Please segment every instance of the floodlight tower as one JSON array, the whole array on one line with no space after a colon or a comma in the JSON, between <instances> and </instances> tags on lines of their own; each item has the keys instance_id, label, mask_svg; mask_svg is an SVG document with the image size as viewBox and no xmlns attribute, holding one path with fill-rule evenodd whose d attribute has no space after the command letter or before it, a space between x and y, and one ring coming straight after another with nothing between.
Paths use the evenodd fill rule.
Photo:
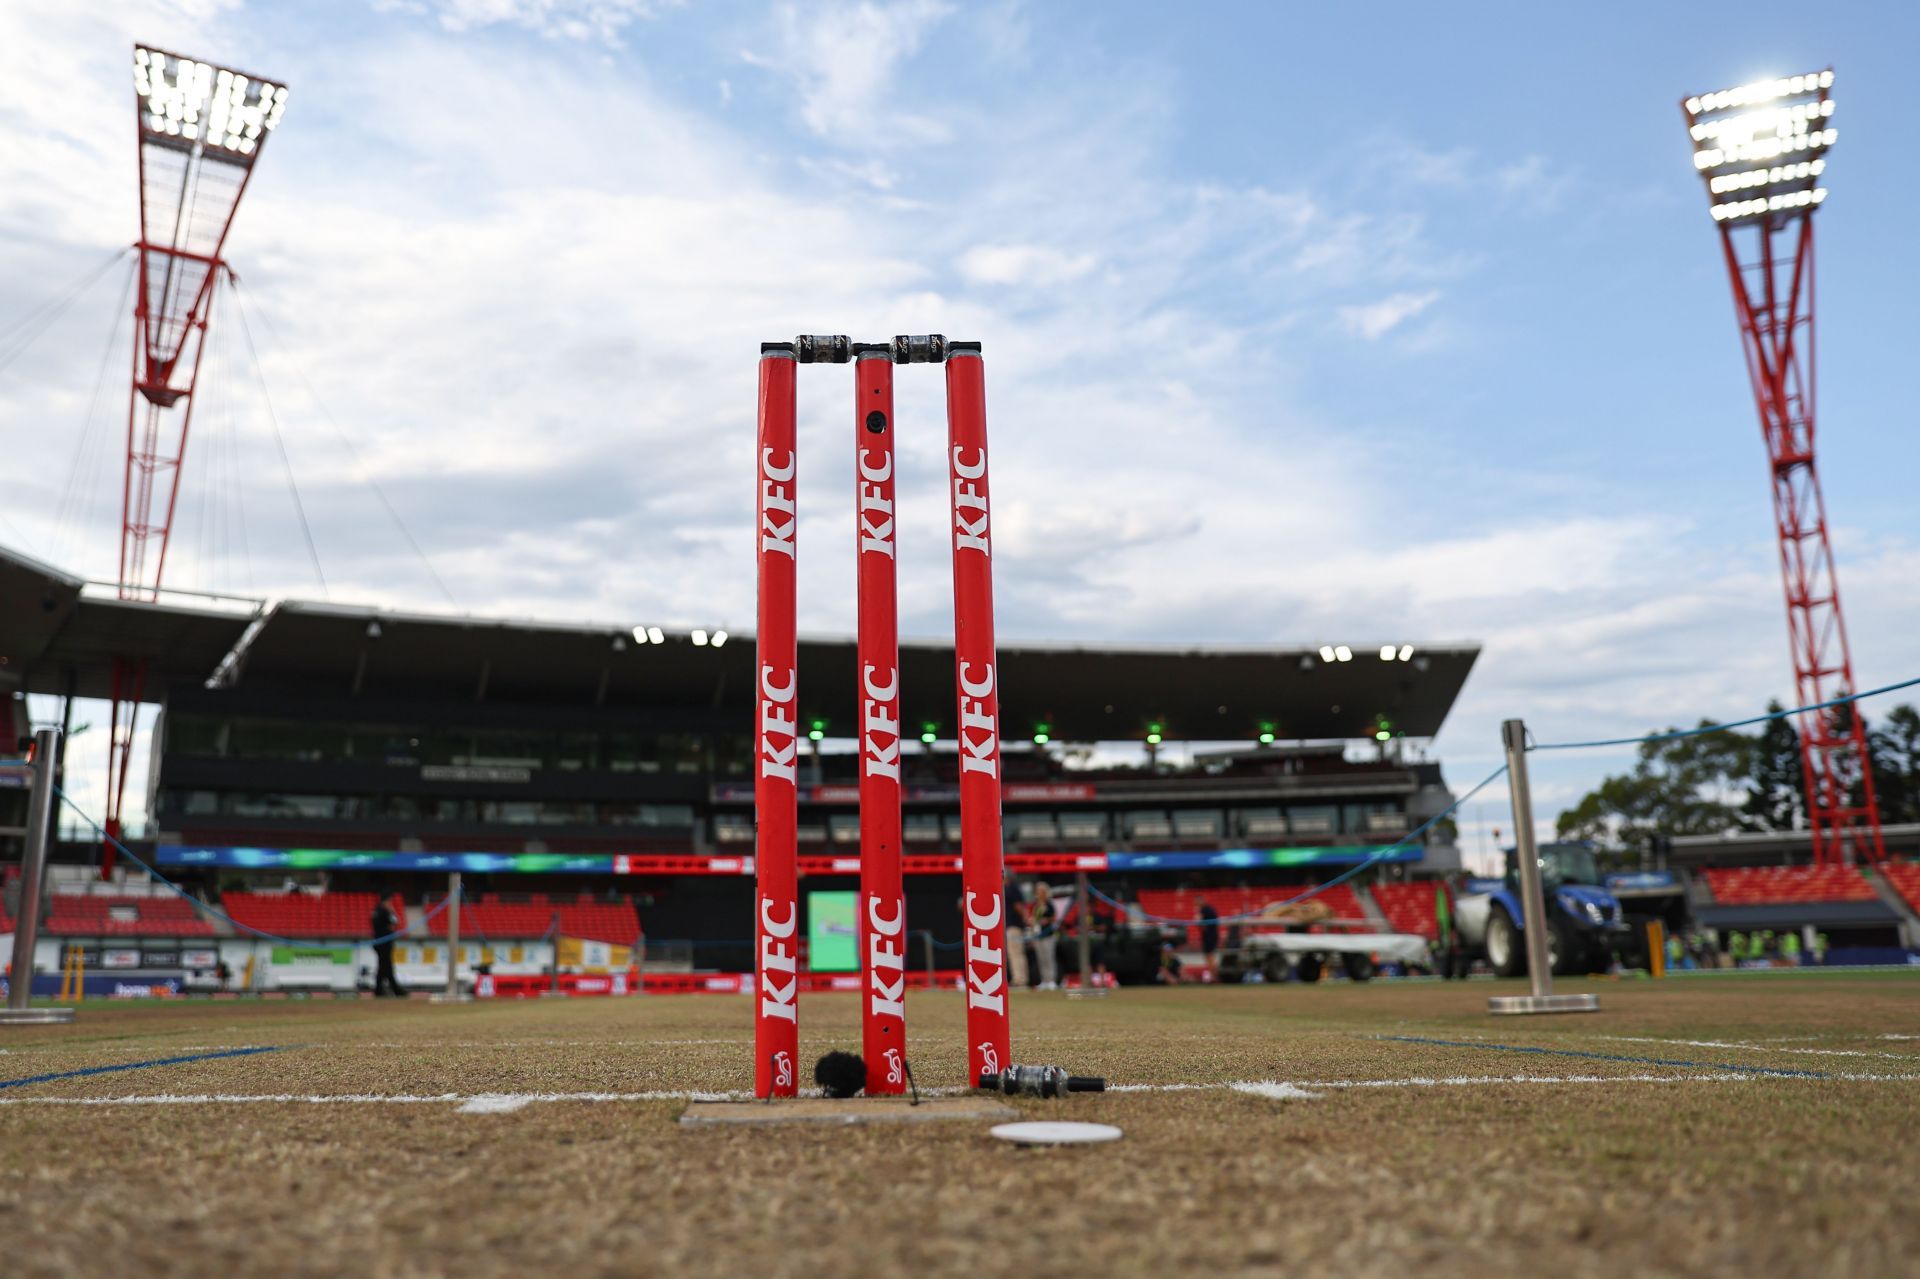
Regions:
<instances>
[{"instance_id":1,"label":"floodlight tower","mask_svg":"<svg viewBox=\"0 0 1920 1279\"><path fill-rule=\"evenodd\" d=\"M227 268L221 254L233 217L268 135L281 118L288 91L283 85L144 46L133 48L140 191L141 226L126 453L118 587L120 599L153 601L160 590L200 365L219 276ZM113 661L106 824L108 834L118 839L134 719L145 686L145 661L118 657ZM111 873L114 852L110 843L102 849L102 873Z\"/></svg>"},{"instance_id":2,"label":"floodlight tower","mask_svg":"<svg viewBox=\"0 0 1920 1279\"><path fill-rule=\"evenodd\" d=\"M1828 194L1822 184L1827 150L1835 141L1830 69L1685 98L1682 104L1692 138L1696 169L1706 184L1732 287L1748 370L1768 454L1799 705L1810 706L1849 696L1856 690L1815 458L1814 213ZM1879 860L1884 854L1862 718L1850 704L1805 713L1800 725L1803 770L1816 864Z\"/></svg>"}]
</instances>

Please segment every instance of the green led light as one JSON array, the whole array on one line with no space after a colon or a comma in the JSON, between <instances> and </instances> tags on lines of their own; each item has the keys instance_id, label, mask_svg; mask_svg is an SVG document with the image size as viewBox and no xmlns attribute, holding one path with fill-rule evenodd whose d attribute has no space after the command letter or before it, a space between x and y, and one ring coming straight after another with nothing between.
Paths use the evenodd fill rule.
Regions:
<instances>
[{"instance_id":1,"label":"green led light","mask_svg":"<svg viewBox=\"0 0 1920 1279\"><path fill-rule=\"evenodd\" d=\"M823 740L827 726L827 721L823 719L815 719L811 723L808 735L810 740L817 742Z\"/></svg>"},{"instance_id":2,"label":"green led light","mask_svg":"<svg viewBox=\"0 0 1920 1279\"><path fill-rule=\"evenodd\" d=\"M1157 745L1161 743L1162 739L1162 734L1156 731L1147 733L1146 740L1149 745Z\"/></svg>"},{"instance_id":3,"label":"green led light","mask_svg":"<svg viewBox=\"0 0 1920 1279\"><path fill-rule=\"evenodd\" d=\"M1264 745L1270 745L1276 740L1276 725L1271 722L1262 722L1259 726L1258 741Z\"/></svg>"},{"instance_id":4,"label":"green led light","mask_svg":"<svg viewBox=\"0 0 1920 1279\"><path fill-rule=\"evenodd\" d=\"M1046 744L1050 739L1048 733L1042 731L1034 733L1032 741L1036 744Z\"/></svg>"},{"instance_id":5,"label":"green led light","mask_svg":"<svg viewBox=\"0 0 1920 1279\"><path fill-rule=\"evenodd\" d=\"M1392 734L1387 728L1382 728L1377 730L1374 736L1377 741L1384 742L1391 739Z\"/></svg>"},{"instance_id":6,"label":"green led light","mask_svg":"<svg viewBox=\"0 0 1920 1279\"><path fill-rule=\"evenodd\" d=\"M927 722L923 724L920 739L925 745L932 745L937 741L938 733L938 724L934 722Z\"/></svg>"}]
</instances>

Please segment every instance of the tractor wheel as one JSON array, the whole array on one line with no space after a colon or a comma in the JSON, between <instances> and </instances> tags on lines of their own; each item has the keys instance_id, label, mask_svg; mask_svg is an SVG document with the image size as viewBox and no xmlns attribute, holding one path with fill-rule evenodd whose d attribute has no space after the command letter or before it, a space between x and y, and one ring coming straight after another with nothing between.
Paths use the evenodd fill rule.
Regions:
<instances>
[{"instance_id":1,"label":"tractor wheel","mask_svg":"<svg viewBox=\"0 0 1920 1279\"><path fill-rule=\"evenodd\" d=\"M1521 933L1503 907L1496 905L1490 909L1486 937L1486 950L1489 963L1499 977L1516 977L1526 973L1526 961Z\"/></svg>"},{"instance_id":2,"label":"tractor wheel","mask_svg":"<svg viewBox=\"0 0 1920 1279\"><path fill-rule=\"evenodd\" d=\"M1371 955L1357 953L1349 953L1343 956L1343 967L1348 978L1355 982L1366 982L1375 975L1375 966Z\"/></svg>"},{"instance_id":3,"label":"tractor wheel","mask_svg":"<svg viewBox=\"0 0 1920 1279\"><path fill-rule=\"evenodd\" d=\"M1304 954L1299 959L1296 966L1296 975L1301 982L1310 983L1318 982L1323 974L1324 962L1320 954Z\"/></svg>"}]
</instances>

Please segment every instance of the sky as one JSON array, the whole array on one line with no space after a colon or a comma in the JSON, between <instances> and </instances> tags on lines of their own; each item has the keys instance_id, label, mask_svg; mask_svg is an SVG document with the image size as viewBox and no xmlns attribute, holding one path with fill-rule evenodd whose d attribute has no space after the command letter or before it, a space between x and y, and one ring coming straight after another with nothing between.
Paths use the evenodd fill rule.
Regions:
<instances>
[{"instance_id":1,"label":"sky","mask_svg":"<svg viewBox=\"0 0 1920 1279\"><path fill-rule=\"evenodd\" d=\"M1920 280L1908 232L1920 174L1882 158L1905 153L1917 11L1898 5L1189 4L872 1L701 5L634 0L12 1L0 13L13 71L0 79L0 333L96 267L137 232L129 48L136 39L287 82L292 92L226 246L241 286L219 309L167 575L171 586L490 614L751 629L753 359L759 340L802 332L941 332L986 343L1002 641L1485 645L1482 659L1433 748L1460 790L1499 764L1499 721L1521 716L1541 741L1620 736L1794 700L1765 467L1716 238L1677 105L1686 94L1833 65L1838 134L1820 221L1820 461L1861 687L1920 675L1920 546L1912 514L1920 451L1904 386L1906 300ZM96 578L115 573L126 331L115 268L0 373L0 543ZM853 630L844 387L802 391L802 627ZM950 633L938 377L901 375L902 628L916 637ZM1543 826L1630 754L1537 756L1534 792ZM1469 852L1513 825L1497 787L1461 812ZM289 470L312 528L317 574L295 517Z\"/></svg>"}]
</instances>

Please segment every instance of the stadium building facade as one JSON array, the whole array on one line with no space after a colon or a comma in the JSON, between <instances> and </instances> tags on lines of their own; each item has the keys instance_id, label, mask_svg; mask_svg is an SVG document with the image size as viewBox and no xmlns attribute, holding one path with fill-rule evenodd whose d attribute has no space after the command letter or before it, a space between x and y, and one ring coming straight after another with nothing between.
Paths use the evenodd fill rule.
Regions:
<instances>
[{"instance_id":1,"label":"stadium building facade","mask_svg":"<svg viewBox=\"0 0 1920 1279\"><path fill-rule=\"evenodd\" d=\"M18 693L103 696L113 652L143 656L159 712L152 734L148 838L130 847L170 875L208 890L324 879L332 891L440 889L446 871L462 870L469 892L507 901L530 892L631 899L647 937L689 940L697 967L748 969L752 854L752 637L704 631L433 616L292 601L229 608L96 598L78 579L16 556L0 556L2 678ZM1239 649L1009 645L1001 648L1006 848L1011 870L1042 875L1089 871L1102 882L1137 888L1308 882L1371 857L1413 868L1458 866L1450 841L1387 849L1450 802L1438 765L1413 748L1438 732L1479 652L1474 645ZM958 833L951 648L908 641L901 646L906 864L912 928L957 937ZM859 843L852 728L856 694L852 640L802 638L799 718L812 739L801 777L800 853L808 890L854 886Z\"/></svg>"}]
</instances>

